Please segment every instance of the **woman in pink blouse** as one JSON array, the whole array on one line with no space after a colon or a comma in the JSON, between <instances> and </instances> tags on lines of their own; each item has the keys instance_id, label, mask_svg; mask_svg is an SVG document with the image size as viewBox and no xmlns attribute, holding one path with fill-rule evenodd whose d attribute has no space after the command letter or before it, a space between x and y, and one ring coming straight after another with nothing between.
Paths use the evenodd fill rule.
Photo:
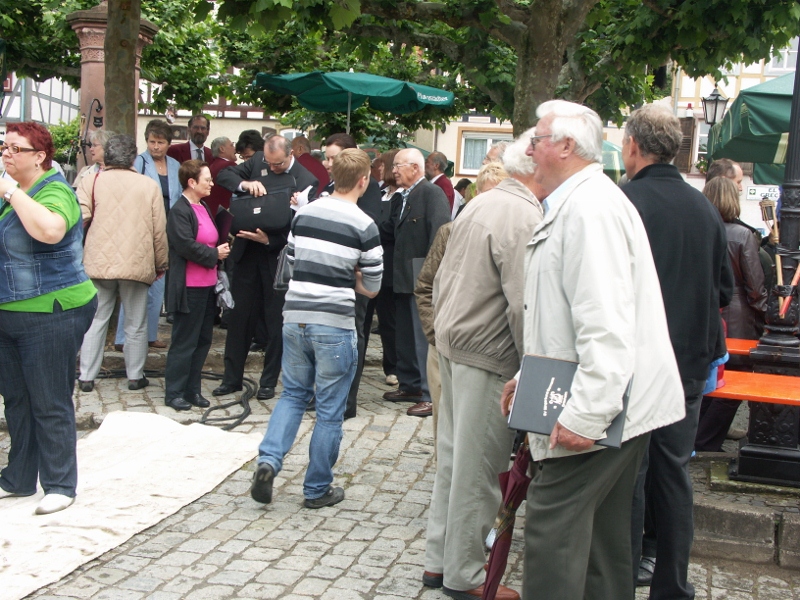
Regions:
<instances>
[{"instance_id":1,"label":"woman in pink blouse","mask_svg":"<svg viewBox=\"0 0 800 600\"><path fill-rule=\"evenodd\" d=\"M170 270L167 311L174 314L171 343L167 358L165 377L165 404L176 410L189 410L193 405L205 409L210 402L201 395L201 371L211 345L216 304L214 289L217 279L217 263L227 257L230 251L228 243L219 244L219 235L207 205L201 200L210 194L213 183L207 163L197 160L183 162L179 171L179 180L183 190L182 196L170 210L167 225Z\"/></svg>"}]
</instances>

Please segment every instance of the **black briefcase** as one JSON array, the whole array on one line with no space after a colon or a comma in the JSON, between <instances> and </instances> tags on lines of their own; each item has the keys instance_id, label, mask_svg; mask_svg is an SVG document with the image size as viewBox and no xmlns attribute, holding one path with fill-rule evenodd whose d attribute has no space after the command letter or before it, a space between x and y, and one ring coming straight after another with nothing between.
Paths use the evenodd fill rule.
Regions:
<instances>
[{"instance_id":1,"label":"black briefcase","mask_svg":"<svg viewBox=\"0 0 800 600\"><path fill-rule=\"evenodd\" d=\"M257 197L247 194L238 196L234 195L231 199L230 208L233 218L230 230L232 234L242 231L248 231L255 232L257 228L266 233L277 233L289 227L293 216L290 204L291 197L297 190L296 180L290 173L275 174L271 173L261 181L267 191L266 195Z\"/></svg>"}]
</instances>

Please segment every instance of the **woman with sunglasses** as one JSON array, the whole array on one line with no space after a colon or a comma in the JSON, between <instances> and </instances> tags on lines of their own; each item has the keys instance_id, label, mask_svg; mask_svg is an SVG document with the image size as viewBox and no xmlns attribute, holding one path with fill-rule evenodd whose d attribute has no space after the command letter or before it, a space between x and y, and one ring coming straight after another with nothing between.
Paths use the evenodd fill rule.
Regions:
<instances>
[{"instance_id":1,"label":"woman with sunglasses","mask_svg":"<svg viewBox=\"0 0 800 600\"><path fill-rule=\"evenodd\" d=\"M4 398L6 418L11 439L8 465L0 473L0 499L36 494L38 477L45 494L35 514L48 514L65 509L74 502L77 480L75 411L72 400L77 353L84 335L91 323L97 306L96 291L81 265L83 232L80 207L70 185L52 166L54 147L50 134L42 125L27 122L8 124L1 155L6 172L18 183L0 177L0 237L5 241L0 247L0 394Z\"/></svg>"}]
</instances>

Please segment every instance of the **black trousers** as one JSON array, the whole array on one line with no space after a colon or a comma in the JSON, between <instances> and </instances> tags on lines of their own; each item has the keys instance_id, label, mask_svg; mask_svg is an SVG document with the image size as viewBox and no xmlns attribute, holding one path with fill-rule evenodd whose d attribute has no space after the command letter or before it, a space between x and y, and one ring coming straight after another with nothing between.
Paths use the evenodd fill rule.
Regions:
<instances>
[{"instance_id":1,"label":"black trousers","mask_svg":"<svg viewBox=\"0 0 800 600\"><path fill-rule=\"evenodd\" d=\"M235 303L229 318L225 349L225 371L222 383L236 387L242 386L245 364L259 314L263 315L267 331L267 335L263 369L259 385L263 387L275 387L280 373L282 353L282 310L286 293L273 290L273 284L279 252L269 251L266 246L253 242L249 242L241 259L235 264L235 275L230 289Z\"/></svg>"},{"instance_id":2,"label":"black trousers","mask_svg":"<svg viewBox=\"0 0 800 600\"><path fill-rule=\"evenodd\" d=\"M418 361L415 340L415 334L411 303L414 298L413 294L403 294L395 293L396 323L396 342L397 364L396 372L399 382L399 391L415 393L421 392L421 373Z\"/></svg>"},{"instance_id":3,"label":"black trousers","mask_svg":"<svg viewBox=\"0 0 800 600\"><path fill-rule=\"evenodd\" d=\"M695 441L695 451L703 451L720 452L724 441L741 403L739 401L716 398L704 397L701 403L699 424Z\"/></svg>"},{"instance_id":4,"label":"black trousers","mask_svg":"<svg viewBox=\"0 0 800 600\"><path fill-rule=\"evenodd\" d=\"M173 321L171 342L166 361L165 376L165 399L183 397L188 398L201 393L201 372L212 343L214 318L217 309L214 286L195 288L187 288L186 292L189 309L189 313L175 312Z\"/></svg>"},{"instance_id":5,"label":"black trousers","mask_svg":"<svg viewBox=\"0 0 800 600\"><path fill-rule=\"evenodd\" d=\"M656 564L649 596L650 600L692 600L695 596L694 588L687 580L689 559L693 538L693 492L688 466L696 434L700 407L705 381L686 379L683 383L685 397L686 415L680 422L652 431L649 445L641 464L634 494L631 520L632 574L635 581L642 552L642 539L646 509L651 517L656 540Z\"/></svg>"},{"instance_id":6,"label":"black trousers","mask_svg":"<svg viewBox=\"0 0 800 600\"><path fill-rule=\"evenodd\" d=\"M395 300L393 287L383 287L378 295L374 300L375 304L375 310L377 314L379 322L379 334L381 338L383 354L382 363L383 371L385 375L396 374L397 356L396 345ZM371 326L371 318L366 325Z\"/></svg>"}]
</instances>

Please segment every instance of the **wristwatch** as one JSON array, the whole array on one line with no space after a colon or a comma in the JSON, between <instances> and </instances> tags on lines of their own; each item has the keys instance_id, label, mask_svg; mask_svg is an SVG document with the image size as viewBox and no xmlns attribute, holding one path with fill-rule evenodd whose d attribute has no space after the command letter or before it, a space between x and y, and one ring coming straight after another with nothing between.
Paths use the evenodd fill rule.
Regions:
<instances>
[{"instance_id":1,"label":"wristwatch","mask_svg":"<svg viewBox=\"0 0 800 600\"><path fill-rule=\"evenodd\" d=\"M4 193L3 197L6 202L10 202L12 195L19 189L18 184L10 188Z\"/></svg>"}]
</instances>

